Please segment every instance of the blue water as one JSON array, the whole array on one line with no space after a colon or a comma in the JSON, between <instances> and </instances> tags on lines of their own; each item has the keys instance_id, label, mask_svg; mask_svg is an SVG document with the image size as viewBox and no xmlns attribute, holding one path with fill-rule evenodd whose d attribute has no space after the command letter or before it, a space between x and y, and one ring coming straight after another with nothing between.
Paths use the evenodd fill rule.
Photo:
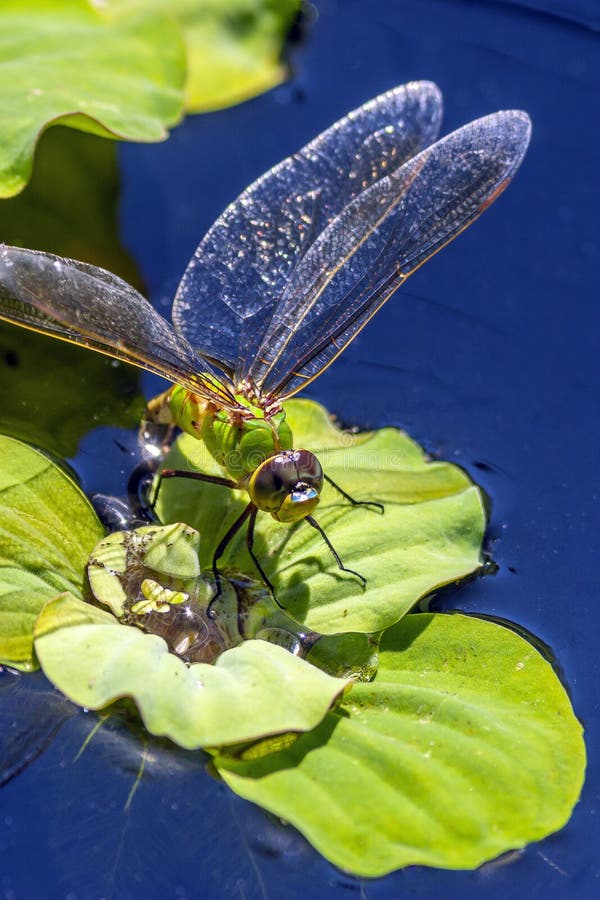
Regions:
<instances>
[{"instance_id":1,"label":"blue water","mask_svg":"<svg viewBox=\"0 0 600 900\"><path fill-rule=\"evenodd\" d=\"M101 731L75 763L74 758L92 723L55 700L51 707L39 678L5 692L18 713L20 702L37 709L49 738L58 720L65 724L43 754L0 793L0 897L5 898L242 898L249 900L437 898L588 898L599 894L597 805L599 788L598 687L600 484L598 477L599 421L600 147L600 49L597 6L592 2L492 2L323 0L308 40L294 51L295 74L288 84L240 107L186 121L164 145L122 147L122 237L137 261L155 303L165 313L180 276L199 239L224 206L251 180L348 110L393 85L422 77L438 82L446 99L446 131L497 108L527 109L535 123L532 145L515 182L481 221L417 273L309 392L345 422L368 428L391 424L407 428L432 454L456 461L486 488L493 501L489 543L500 572L468 586L447 600L455 607L510 619L530 630L552 649L586 732L590 763L582 799L565 830L475 874L413 869L363 883L335 871L297 834L235 796L205 773L202 757L149 746L145 775L127 811L122 811L140 764L140 741L115 726ZM87 437L75 464L89 490L119 490L123 462L100 471L101 462L121 460L111 430ZM148 396L160 388L158 379L142 377Z\"/></svg>"}]
</instances>

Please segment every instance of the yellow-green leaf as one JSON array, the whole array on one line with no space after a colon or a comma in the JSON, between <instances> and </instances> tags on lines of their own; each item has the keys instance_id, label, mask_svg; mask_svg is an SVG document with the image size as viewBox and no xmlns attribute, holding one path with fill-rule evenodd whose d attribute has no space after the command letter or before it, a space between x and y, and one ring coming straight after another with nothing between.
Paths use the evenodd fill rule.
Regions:
<instances>
[{"instance_id":1,"label":"yellow-green leaf","mask_svg":"<svg viewBox=\"0 0 600 900\"><path fill-rule=\"evenodd\" d=\"M464 615L409 615L382 637L379 671L372 683L356 685L341 705L316 728L287 749L254 760L217 756L216 766L231 789L295 825L322 854L343 869L360 876L378 876L404 866L417 864L450 868L474 868L500 854L542 838L565 825L581 790L586 762L581 730L564 690L549 663L526 641L506 628Z\"/></svg>"},{"instance_id":2,"label":"yellow-green leaf","mask_svg":"<svg viewBox=\"0 0 600 900\"><path fill-rule=\"evenodd\" d=\"M187 748L237 743L275 734L306 731L318 724L346 685L345 681L330 676L280 647L263 641L247 641L223 653L214 664L198 663L188 666L168 650L162 639L121 623L111 615L66 593L46 604L37 621L35 647L44 672L63 693L76 703L87 708L101 709L122 696L132 697L149 732L164 736Z\"/></svg>"},{"instance_id":3,"label":"yellow-green leaf","mask_svg":"<svg viewBox=\"0 0 600 900\"><path fill-rule=\"evenodd\" d=\"M84 569L88 555L104 532L91 506L72 480L45 455L12 438L0 436L0 662L24 669L31 669L37 666L32 645L33 627L40 610L48 599L65 590L82 592Z\"/></svg>"}]
</instances>

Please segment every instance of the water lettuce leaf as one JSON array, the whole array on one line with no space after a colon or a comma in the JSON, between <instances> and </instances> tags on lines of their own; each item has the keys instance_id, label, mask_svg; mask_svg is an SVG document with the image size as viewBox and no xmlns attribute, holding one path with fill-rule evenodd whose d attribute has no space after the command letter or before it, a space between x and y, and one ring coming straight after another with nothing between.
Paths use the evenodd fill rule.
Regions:
<instances>
[{"instance_id":1,"label":"water lettuce leaf","mask_svg":"<svg viewBox=\"0 0 600 900\"><path fill-rule=\"evenodd\" d=\"M300 737L291 747L266 755L216 756L214 763L226 783L239 795L258 804L296 826L321 853L339 867L360 876L379 876L404 866L417 864L450 868L473 868L504 852L542 838L566 824L581 789L586 759L580 726L572 712L568 697L549 663L525 640L502 626L462 615L416 614L406 617L382 637L379 669L373 682L358 684L314 731Z\"/></svg>"},{"instance_id":2,"label":"water lettuce leaf","mask_svg":"<svg viewBox=\"0 0 600 900\"><path fill-rule=\"evenodd\" d=\"M264 512L257 519L255 549L286 613L306 627L324 634L344 632L376 632L394 624L419 600L441 586L461 579L481 567L481 544L485 527L485 515L481 493L460 468L448 463L428 460L420 447L405 434L391 427L371 433L354 434L336 429L321 405L307 400L292 400L285 406L297 447L305 447L317 454L326 473L358 500L377 500L385 504L384 515L365 507L353 507L326 483L315 515L346 565L368 578L365 590L354 576L339 570L321 536L304 521L294 526L281 525ZM208 569L214 548L247 502L247 495L221 487L179 478L162 481L156 509L164 522L186 521L204 536L201 551L201 564ZM202 443L185 434L179 438L164 461L164 467L223 474ZM257 577L240 531L222 558L222 566Z\"/></svg>"},{"instance_id":3,"label":"water lettuce leaf","mask_svg":"<svg viewBox=\"0 0 600 900\"><path fill-rule=\"evenodd\" d=\"M29 178L35 144L47 125L60 123L107 137L117 137L140 141L156 141L166 137L168 128L178 121L182 113L185 72L185 54L179 28L170 16L157 12L141 12L130 15L110 15L99 5L83 0L4 0L0 12L1 43L0 48L0 197L7 197L19 192Z\"/></svg>"},{"instance_id":4,"label":"water lettuce leaf","mask_svg":"<svg viewBox=\"0 0 600 900\"><path fill-rule=\"evenodd\" d=\"M566 694L549 662L525 639L498 624L461 615L408 614L381 635L378 665L364 664L374 680L355 682L349 692L347 678L335 678L274 643L250 637L225 650L212 665L200 661L186 666L157 634L149 634L82 599L84 565L103 531L89 504L66 473L41 453L13 439L1 437L0 454L0 661L26 669L40 662L45 674L69 699L86 708L103 709L122 697L134 699L147 730L187 748L212 748L216 770L235 792L294 824L326 858L358 876L377 876L410 864L467 869L551 833L566 823L581 789L586 759L581 732ZM437 556L447 539L472 547L471 564L476 568L483 518L480 495L459 468L428 462L414 442L392 429L358 436L339 432L315 403L290 404L290 418L298 434L313 440L333 472L347 473L349 489L361 494L377 486L381 499L409 514L414 507L433 505L440 515L437 529L431 525L424 559L442 566ZM214 541L214 509L209 509L205 533L196 536L187 525L142 530L143 561L159 579L147 595L160 605L182 581L202 580L196 552ZM344 646L356 653L355 634L328 637L320 657L337 672ZM394 570L391 549L387 573L390 608L406 612L407 600L393 601L403 584ZM357 622L348 579L339 577L320 589L348 597L348 619ZM117 536L100 543L109 554L104 564L129 558ZM477 501L449 524L447 503L464 495ZM400 519L388 519L387 533L377 539L396 548ZM283 548L284 567L305 565ZM366 510L350 510L348 515L368 515L374 523L386 519ZM111 579L101 578L101 590L113 591ZM124 594L112 609L127 612ZM374 538L362 525L363 543ZM278 611L283 627L287 627L286 612ZM379 464L386 475L377 481Z\"/></svg>"},{"instance_id":5,"label":"water lettuce leaf","mask_svg":"<svg viewBox=\"0 0 600 900\"><path fill-rule=\"evenodd\" d=\"M103 534L103 530L90 504L70 477L42 453L10 437L0 436L0 662L25 670L37 667L32 644L34 623L44 603L58 593L68 590L81 593L85 567L90 551Z\"/></svg>"},{"instance_id":6,"label":"water lettuce leaf","mask_svg":"<svg viewBox=\"0 0 600 900\"><path fill-rule=\"evenodd\" d=\"M35 648L45 674L69 699L86 708L101 709L120 697L133 697L148 732L167 737L187 749L243 742L270 735L310 730L320 722L347 682L330 676L275 644L250 639L225 652L213 664L198 663L188 666L168 650L162 638L122 624L112 615L68 594L63 594L46 604L35 626Z\"/></svg>"}]
</instances>

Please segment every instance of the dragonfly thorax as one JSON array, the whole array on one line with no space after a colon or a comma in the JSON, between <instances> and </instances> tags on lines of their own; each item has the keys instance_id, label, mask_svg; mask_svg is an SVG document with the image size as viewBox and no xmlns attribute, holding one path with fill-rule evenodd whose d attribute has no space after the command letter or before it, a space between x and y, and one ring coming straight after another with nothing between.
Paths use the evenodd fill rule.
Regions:
<instances>
[{"instance_id":1,"label":"dragonfly thorax","mask_svg":"<svg viewBox=\"0 0 600 900\"><path fill-rule=\"evenodd\" d=\"M170 413L173 423L186 432L203 441L210 453L234 480L242 482L248 479L260 464L275 454L292 448L292 433L285 419L285 413L281 408L275 413L253 406L242 397L237 398L239 404L232 408L219 407L214 403L205 400L179 386L174 386L167 395Z\"/></svg>"},{"instance_id":2,"label":"dragonfly thorax","mask_svg":"<svg viewBox=\"0 0 600 900\"><path fill-rule=\"evenodd\" d=\"M275 519L281 522L295 522L311 514L319 502L323 481L323 473L322 468L316 456L308 450L288 450L273 455L260 464L255 470L248 481L247 489L252 501L258 509L270 512Z\"/></svg>"},{"instance_id":3,"label":"dragonfly thorax","mask_svg":"<svg viewBox=\"0 0 600 900\"><path fill-rule=\"evenodd\" d=\"M283 411L281 405L277 398L271 395L263 395L252 379L246 378L239 382L236 387L235 396L238 401L240 401L242 407L252 411L252 415L258 414L266 419L270 419Z\"/></svg>"}]
</instances>

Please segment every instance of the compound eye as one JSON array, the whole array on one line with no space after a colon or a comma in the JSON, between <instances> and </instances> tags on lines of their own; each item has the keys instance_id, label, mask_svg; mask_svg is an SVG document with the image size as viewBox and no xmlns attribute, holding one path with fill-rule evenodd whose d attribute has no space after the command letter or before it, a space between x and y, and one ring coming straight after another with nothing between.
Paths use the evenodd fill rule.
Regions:
<instances>
[{"instance_id":1,"label":"compound eye","mask_svg":"<svg viewBox=\"0 0 600 900\"><path fill-rule=\"evenodd\" d=\"M314 487L320 493L323 483L323 471L320 463L318 459L312 452L305 450L299 450L295 452L298 480L306 483Z\"/></svg>"},{"instance_id":2,"label":"compound eye","mask_svg":"<svg viewBox=\"0 0 600 900\"><path fill-rule=\"evenodd\" d=\"M272 512L278 510L286 496L298 481L298 474L296 464L293 459L283 454L279 454L268 459L258 467L251 479L248 488L252 500L259 509Z\"/></svg>"}]
</instances>

